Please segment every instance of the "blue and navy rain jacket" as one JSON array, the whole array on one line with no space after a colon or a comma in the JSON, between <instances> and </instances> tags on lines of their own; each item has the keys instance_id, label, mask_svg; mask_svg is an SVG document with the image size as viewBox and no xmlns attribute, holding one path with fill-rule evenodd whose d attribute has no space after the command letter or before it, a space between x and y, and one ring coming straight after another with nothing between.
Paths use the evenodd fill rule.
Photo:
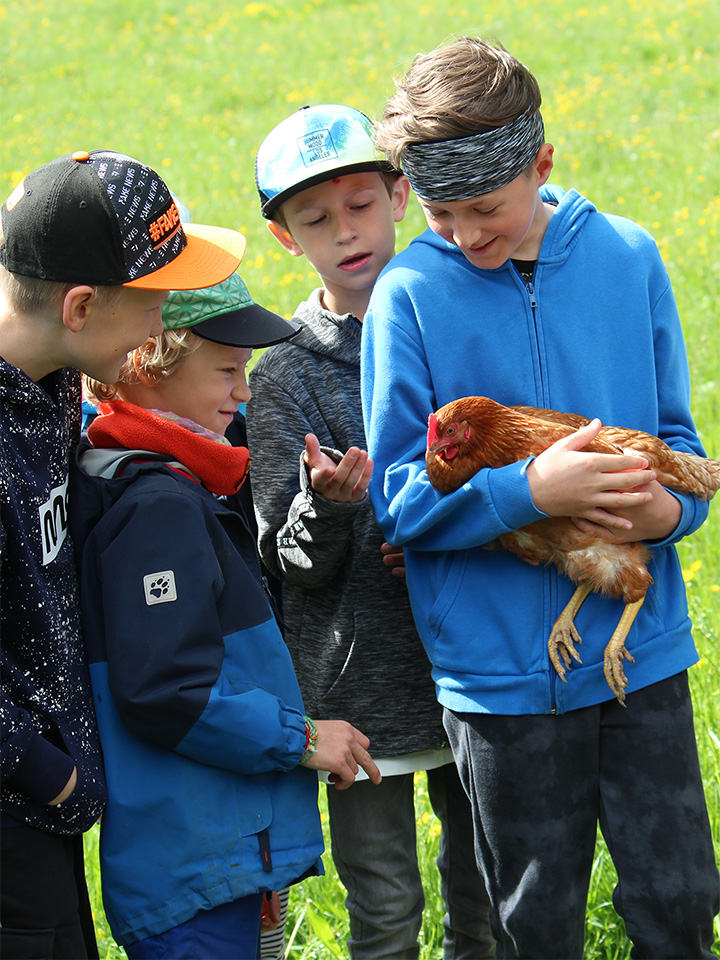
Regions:
<instances>
[{"instance_id":1,"label":"blue and navy rain jacket","mask_svg":"<svg viewBox=\"0 0 720 960\"><path fill-rule=\"evenodd\" d=\"M71 490L74 535L80 560L82 611L94 696L110 796L100 838L104 905L114 937L123 945L168 930L199 912L262 890L280 889L307 875L322 873L323 842L317 806L317 774L298 764L306 739L303 705L291 660L262 588L253 538L243 518L187 474L179 472L156 455L129 455L118 476L96 476L105 452L80 445Z\"/></svg>"}]
</instances>

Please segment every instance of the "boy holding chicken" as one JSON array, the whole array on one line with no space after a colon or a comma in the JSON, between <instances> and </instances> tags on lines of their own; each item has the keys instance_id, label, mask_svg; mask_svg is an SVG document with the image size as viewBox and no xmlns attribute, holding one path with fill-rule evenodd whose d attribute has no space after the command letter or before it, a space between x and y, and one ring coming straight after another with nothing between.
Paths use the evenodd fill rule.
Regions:
<instances>
[{"instance_id":1,"label":"boy holding chicken","mask_svg":"<svg viewBox=\"0 0 720 960\"><path fill-rule=\"evenodd\" d=\"M321 105L302 109L278 125L261 145L255 166L262 210L276 239L294 256L307 255L323 282L295 312L302 328L295 339L267 350L252 372L248 427L261 555L268 568L282 580L286 634L307 709L320 718L331 715L363 724L384 779L380 785L360 780L341 800L336 790L327 791L333 858L347 891L352 958L417 957L424 896L417 862L413 772L427 770L429 796L442 825L439 865L446 904L444 956L477 960L492 948L484 889L473 859L470 809L448 747L426 659L414 627L404 580L393 575L393 554L382 557L383 538L365 493L371 472L362 423L359 368L362 322L375 279L394 253L395 223L404 216L409 186L376 151L368 118L348 105Z\"/></svg>"},{"instance_id":2,"label":"boy holding chicken","mask_svg":"<svg viewBox=\"0 0 720 960\"><path fill-rule=\"evenodd\" d=\"M620 877L614 898L638 957L710 957L719 885L695 742L687 670L697 659L675 543L698 528L708 514L705 502L662 488L642 456L584 452L601 427L596 419L536 457L480 472L455 492L443 496L430 485L424 459L427 416L439 406L467 395L572 412L656 434L676 449L703 454L689 411L689 377L681 329L669 280L653 240L635 223L601 214L579 193L548 186L554 147L545 141L537 82L505 49L464 37L416 59L386 107L377 139L393 164L403 169L422 206L430 227L387 267L374 289L363 330L362 388L369 451L376 465L369 493L386 538L404 547L411 604L428 653L453 750L474 809L476 852L487 882L498 957L581 957L585 911L598 819ZM603 675L603 650L620 616L621 602L591 595L577 616L583 658L561 683L549 657L547 637L574 586L551 568L526 565L510 553L484 549L502 534L548 516L573 516L580 527L608 537L653 541L652 585L626 642L635 652L625 710L614 698ZM634 390L621 357L631 352Z\"/></svg>"}]
</instances>

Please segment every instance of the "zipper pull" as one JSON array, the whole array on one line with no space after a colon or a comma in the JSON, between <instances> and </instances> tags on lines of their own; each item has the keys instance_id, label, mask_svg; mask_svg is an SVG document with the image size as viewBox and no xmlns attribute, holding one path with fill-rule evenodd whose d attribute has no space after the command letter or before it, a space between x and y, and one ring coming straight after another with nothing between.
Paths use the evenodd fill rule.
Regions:
<instances>
[{"instance_id":1,"label":"zipper pull","mask_svg":"<svg viewBox=\"0 0 720 960\"><path fill-rule=\"evenodd\" d=\"M531 306L533 310L537 307L537 301L534 286L532 281L527 281L526 285L528 292Z\"/></svg>"}]
</instances>

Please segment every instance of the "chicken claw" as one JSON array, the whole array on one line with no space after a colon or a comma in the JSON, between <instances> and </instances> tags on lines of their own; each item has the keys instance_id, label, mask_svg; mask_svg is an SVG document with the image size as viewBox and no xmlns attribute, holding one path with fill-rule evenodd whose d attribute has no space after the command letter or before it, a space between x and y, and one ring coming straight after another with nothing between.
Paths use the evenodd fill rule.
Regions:
<instances>
[{"instance_id":1,"label":"chicken claw","mask_svg":"<svg viewBox=\"0 0 720 960\"><path fill-rule=\"evenodd\" d=\"M623 659L634 663L634 658L625 648L624 637L610 640L604 652L604 674L610 688L621 705L625 706L625 691L627 687L627 679L623 667Z\"/></svg>"},{"instance_id":2,"label":"chicken claw","mask_svg":"<svg viewBox=\"0 0 720 960\"><path fill-rule=\"evenodd\" d=\"M558 620L548 641L548 647L550 659L561 680L566 681L566 668L570 667L572 659L579 663L583 663L574 645L576 643L581 643L582 639L571 621L565 626L558 626Z\"/></svg>"},{"instance_id":3,"label":"chicken claw","mask_svg":"<svg viewBox=\"0 0 720 960\"><path fill-rule=\"evenodd\" d=\"M609 686L620 704L624 706L627 681L623 667L623 659L634 663L634 658L625 647L625 641L632 625L645 599L643 595L639 600L627 604L620 620L604 652L604 673Z\"/></svg>"},{"instance_id":4,"label":"chicken claw","mask_svg":"<svg viewBox=\"0 0 720 960\"><path fill-rule=\"evenodd\" d=\"M566 670L571 664L571 659L583 663L575 647L575 643L581 643L582 640L574 624L574 618L580 607L591 591L591 586L587 583L581 583L576 589L573 595L553 626L548 643L548 648L550 659L561 680L565 681Z\"/></svg>"}]
</instances>

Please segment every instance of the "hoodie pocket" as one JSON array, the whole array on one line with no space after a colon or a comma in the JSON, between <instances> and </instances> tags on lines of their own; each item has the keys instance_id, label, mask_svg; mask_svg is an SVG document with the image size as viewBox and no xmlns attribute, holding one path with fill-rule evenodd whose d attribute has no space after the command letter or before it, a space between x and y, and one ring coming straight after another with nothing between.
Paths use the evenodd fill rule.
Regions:
<instances>
[{"instance_id":1,"label":"hoodie pocket","mask_svg":"<svg viewBox=\"0 0 720 960\"><path fill-rule=\"evenodd\" d=\"M433 555L436 565L437 572L432 582L426 584L419 590L414 591L413 608L418 600L421 608L427 607L427 620L435 640L441 634L446 618L457 602L463 588L467 566L468 550L461 551L449 551L441 555ZM423 603L422 597L426 598Z\"/></svg>"}]
</instances>

